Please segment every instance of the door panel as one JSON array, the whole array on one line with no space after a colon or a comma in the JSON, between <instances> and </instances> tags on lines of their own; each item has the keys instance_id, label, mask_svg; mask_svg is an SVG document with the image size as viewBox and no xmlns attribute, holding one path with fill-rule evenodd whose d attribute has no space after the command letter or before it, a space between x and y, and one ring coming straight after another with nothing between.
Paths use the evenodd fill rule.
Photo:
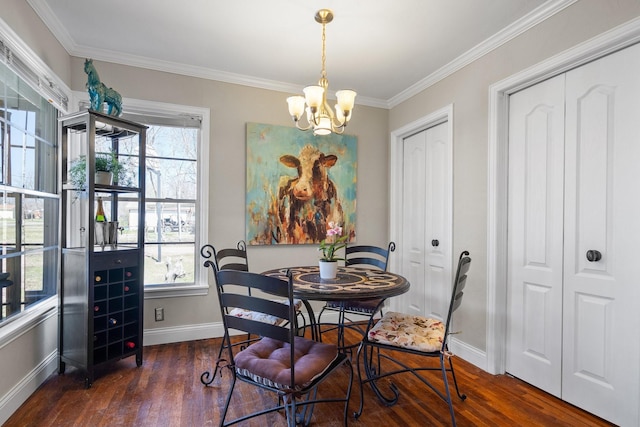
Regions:
<instances>
[{"instance_id":1,"label":"door panel","mask_svg":"<svg viewBox=\"0 0 640 427\"><path fill-rule=\"evenodd\" d=\"M412 285L409 291L401 296L401 310L411 314L422 315L426 309L425 305L428 298L426 282L425 256L426 202L426 136L424 131L404 139L403 162L403 238L400 247L403 252L403 262L402 271Z\"/></svg>"},{"instance_id":2,"label":"door panel","mask_svg":"<svg viewBox=\"0 0 640 427\"><path fill-rule=\"evenodd\" d=\"M450 283L447 278L446 259L449 244L446 227L448 211L446 195L447 164L446 160L447 144L447 124L441 124L426 130L426 148L427 152L426 163L427 177L427 226L425 239L426 243L426 262L428 270L428 281L430 289L429 299L427 303L427 311L423 315L445 320L447 313L451 290Z\"/></svg>"},{"instance_id":3,"label":"door panel","mask_svg":"<svg viewBox=\"0 0 640 427\"><path fill-rule=\"evenodd\" d=\"M403 139L403 238L401 247L403 263L402 271L412 285L409 292L399 297L401 311L412 314L442 318L446 317L451 287L450 232L448 226L450 219L449 185L451 178L449 153L448 123L442 123Z\"/></svg>"},{"instance_id":4,"label":"door panel","mask_svg":"<svg viewBox=\"0 0 640 427\"><path fill-rule=\"evenodd\" d=\"M640 164L640 46L636 45L567 73L566 134L565 238L564 315L563 329L565 336L563 351L563 399L620 425L638 425L640 419L638 409L640 382L640 316L638 308L640 293L637 276L633 270L638 261L634 251L640 235L640 204L638 194L638 168ZM598 250L602 259L589 261L586 252Z\"/></svg>"},{"instance_id":5,"label":"door panel","mask_svg":"<svg viewBox=\"0 0 640 427\"><path fill-rule=\"evenodd\" d=\"M508 336L506 366L508 372L558 397L561 393L562 293L563 228L564 110L564 76L559 76L510 96L509 143L508 269Z\"/></svg>"}]
</instances>

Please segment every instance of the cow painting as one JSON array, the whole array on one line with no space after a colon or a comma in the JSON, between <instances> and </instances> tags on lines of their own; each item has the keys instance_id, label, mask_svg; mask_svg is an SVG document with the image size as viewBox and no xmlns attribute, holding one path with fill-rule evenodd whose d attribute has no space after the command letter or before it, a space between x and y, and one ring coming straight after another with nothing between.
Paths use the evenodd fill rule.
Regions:
<instances>
[{"instance_id":1,"label":"cow painting","mask_svg":"<svg viewBox=\"0 0 640 427\"><path fill-rule=\"evenodd\" d=\"M289 127L252 123L247 123L246 180L246 240L249 245L318 244L325 238L329 221L339 224L351 242L355 240L356 209L356 175L357 164L356 137L351 135L338 135L318 136Z\"/></svg>"},{"instance_id":2,"label":"cow painting","mask_svg":"<svg viewBox=\"0 0 640 427\"><path fill-rule=\"evenodd\" d=\"M344 224L344 213L337 195L336 187L333 181L329 178L328 171L338 160L337 155L321 153L317 148L310 145L305 145L297 156L289 154L280 157L280 162L284 165L295 170L298 175L281 177L278 189L278 218L281 225L280 237L283 242L292 244L305 243L316 243L325 238L328 222L339 224Z\"/></svg>"}]
</instances>

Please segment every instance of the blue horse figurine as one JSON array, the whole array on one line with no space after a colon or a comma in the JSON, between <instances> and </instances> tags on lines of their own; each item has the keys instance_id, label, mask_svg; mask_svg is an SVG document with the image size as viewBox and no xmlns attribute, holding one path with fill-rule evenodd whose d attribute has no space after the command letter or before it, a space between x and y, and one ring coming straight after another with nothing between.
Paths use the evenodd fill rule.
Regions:
<instances>
[{"instance_id":1,"label":"blue horse figurine","mask_svg":"<svg viewBox=\"0 0 640 427\"><path fill-rule=\"evenodd\" d=\"M92 59L86 59L84 65L84 71L88 76L88 80L86 85L90 98L90 110L103 112L103 104L106 102L108 106L107 114L119 117L122 113L122 99L120 94L112 88L108 87L100 81L100 78L94 65Z\"/></svg>"}]
</instances>

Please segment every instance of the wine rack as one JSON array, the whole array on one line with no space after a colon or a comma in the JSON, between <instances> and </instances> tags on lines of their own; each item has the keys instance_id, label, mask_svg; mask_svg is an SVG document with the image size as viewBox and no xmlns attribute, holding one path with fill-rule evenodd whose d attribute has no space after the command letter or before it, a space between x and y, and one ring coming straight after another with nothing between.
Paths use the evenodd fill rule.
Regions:
<instances>
[{"instance_id":1,"label":"wine rack","mask_svg":"<svg viewBox=\"0 0 640 427\"><path fill-rule=\"evenodd\" d=\"M138 267L130 267L96 271L94 278L94 298L93 317L94 331L93 354L94 363L101 363L113 359L125 357L136 351L140 344L140 340L138 328L138 320L140 316L140 308L138 303L140 288Z\"/></svg>"},{"instance_id":2,"label":"wine rack","mask_svg":"<svg viewBox=\"0 0 640 427\"><path fill-rule=\"evenodd\" d=\"M146 126L92 111L83 111L60 119L60 140L62 148L62 263L59 296L59 373L64 374L67 364L84 371L86 388L93 384L95 366L134 356L138 367L142 365L143 334L144 270L145 161ZM95 176L95 159L105 153L113 153L119 162L129 165L128 180L110 183L98 182ZM80 187L70 172L80 159L86 163L84 185ZM101 222L95 222L96 212L104 203ZM108 235L98 225L110 224Z\"/></svg>"}]
</instances>

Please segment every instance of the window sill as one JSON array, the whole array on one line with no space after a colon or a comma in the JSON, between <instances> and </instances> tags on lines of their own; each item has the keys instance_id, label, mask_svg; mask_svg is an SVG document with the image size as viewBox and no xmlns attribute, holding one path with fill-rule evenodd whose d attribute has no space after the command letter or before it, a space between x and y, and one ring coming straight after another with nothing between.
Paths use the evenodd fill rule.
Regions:
<instances>
[{"instance_id":1,"label":"window sill","mask_svg":"<svg viewBox=\"0 0 640 427\"><path fill-rule=\"evenodd\" d=\"M15 316L15 318L4 320L0 325L0 348L5 346L17 338L52 316L57 315L58 300L58 296L53 296L38 303L24 312Z\"/></svg>"},{"instance_id":2,"label":"window sill","mask_svg":"<svg viewBox=\"0 0 640 427\"><path fill-rule=\"evenodd\" d=\"M209 294L209 285L205 284L191 284L189 285L180 285L166 286L162 285L150 286L145 287L144 292L144 300L151 299L179 297L196 296L204 296Z\"/></svg>"}]
</instances>

